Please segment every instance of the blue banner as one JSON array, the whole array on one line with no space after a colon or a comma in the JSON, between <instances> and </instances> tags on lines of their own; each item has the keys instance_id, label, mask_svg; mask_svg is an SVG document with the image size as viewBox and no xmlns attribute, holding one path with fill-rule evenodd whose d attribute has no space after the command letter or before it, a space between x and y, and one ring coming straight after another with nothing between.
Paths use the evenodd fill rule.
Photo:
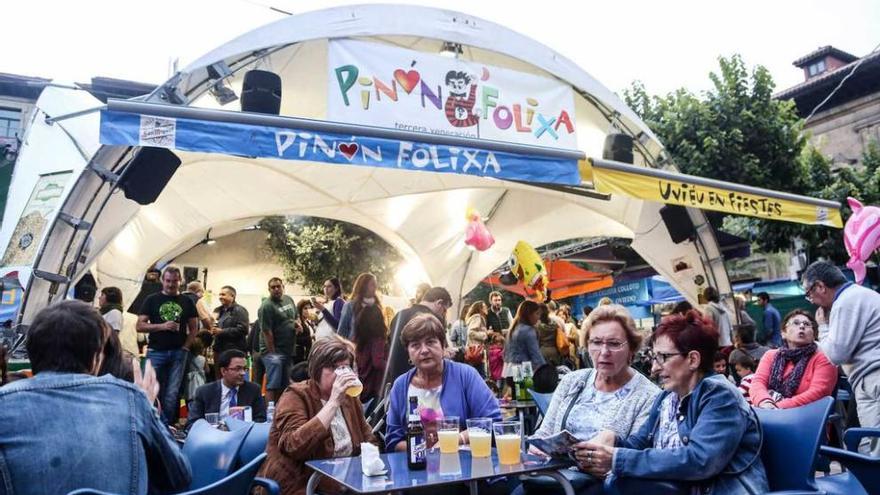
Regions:
<instances>
[{"instance_id":1,"label":"blue banner","mask_svg":"<svg viewBox=\"0 0 880 495\"><path fill-rule=\"evenodd\" d=\"M508 180L569 185L580 185L580 176L576 160L527 155L435 144L254 125L151 116L141 114L103 110L101 114L100 143L106 145L149 146L196 152L216 153L253 158L259 157L347 165L459 174Z\"/></svg>"}]
</instances>

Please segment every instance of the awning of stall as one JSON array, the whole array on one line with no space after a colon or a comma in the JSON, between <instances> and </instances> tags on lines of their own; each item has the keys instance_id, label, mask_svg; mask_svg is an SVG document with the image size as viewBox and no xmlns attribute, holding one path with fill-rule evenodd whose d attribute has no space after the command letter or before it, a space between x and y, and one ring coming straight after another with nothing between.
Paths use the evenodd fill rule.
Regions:
<instances>
[{"instance_id":1,"label":"awning of stall","mask_svg":"<svg viewBox=\"0 0 880 495\"><path fill-rule=\"evenodd\" d=\"M579 267L573 263L561 260L544 260L548 275L548 288L554 299L562 299L576 296L582 294L596 291L610 287L615 283L610 274L591 271ZM501 283L499 275L495 274L485 278L483 282L526 297L534 297L534 292L526 288L521 282L508 286Z\"/></svg>"},{"instance_id":2,"label":"awning of stall","mask_svg":"<svg viewBox=\"0 0 880 495\"><path fill-rule=\"evenodd\" d=\"M599 192L624 195L650 201L765 219L842 228L843 224L840 212L840 203L814 198L662 170L639 167L615 161L591 159L589 171L582 171L582 175L589 176Z\"/></svg>"}]
</instances>

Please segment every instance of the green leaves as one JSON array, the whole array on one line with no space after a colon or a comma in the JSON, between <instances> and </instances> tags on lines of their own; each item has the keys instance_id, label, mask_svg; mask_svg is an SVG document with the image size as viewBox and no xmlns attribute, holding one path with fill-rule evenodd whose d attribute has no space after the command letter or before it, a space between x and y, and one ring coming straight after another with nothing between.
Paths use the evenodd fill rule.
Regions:
<instances>
[{"instance_id":1,"label":"green leaves","mask_svg":"<svg viewBox=\"0 0 880 495\"><path fill-rule=\"evenodd\" d=\"M775 84L768 70L760 65L749 71L739 55L719 58L719 70L709 74L713 89L698 96L682 88L665 96L650 96L641 82L635 82L624 93L624 100L657 135L682 172L742 184L845 202L848 195L860 198L867 204L880 203L880 147L872 145L864 155L864 170L845 168L833 173L830 161L807 144L801 120L792 101L780 101L773 98ZM805 239L813 257L826 256L838 261L847 259L840 231L836 229L760 220L750 218L729 224L752 238L762 250L770 252L789 248L795 236ZM709 214L710 221L718 225L725 219L723 215ZM850 213L844 208L844 219Z\"/></svg>"},{"instance_id":2,"label":"green leaves","mask_svg":"<svg viewBox=\"0 0 880 495\"><path fill-rule=\"evenodd\" d=\"M289 217L271 216L262 220L259 227L269 234L266 241L268 248L284 267L286 279L301 286L311 293L320 295L324 279L335 277L339 278L345 290L350 290L355 279L359 273L370 272L377 276L380 286L386 290L394 275L394 269L400 262L400 257L390 245L371 231L355 225L323 218L307 217Z\"/></svg>"}]
</instances>

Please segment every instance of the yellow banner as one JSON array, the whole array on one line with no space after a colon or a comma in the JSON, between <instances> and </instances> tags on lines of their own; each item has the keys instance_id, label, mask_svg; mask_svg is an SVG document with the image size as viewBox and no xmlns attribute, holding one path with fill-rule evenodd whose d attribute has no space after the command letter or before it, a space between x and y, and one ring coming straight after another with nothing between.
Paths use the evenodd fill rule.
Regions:
<instances>
[{"instance_id":1,"label":"yellow banner","mask_svg":"<svg viewBox=\"0 0 880 495\"><path fill-rule=\"evenodd\" d=\"M839 228L843 226L839 209L820 206L798 201L777 198L698 184L624 171L606 169L598 167L592 167L593 182L598 192L610 194L620 194L645 200L773 220L778 220L813 225L823 225Z\"/></svg>"}]
</instances>

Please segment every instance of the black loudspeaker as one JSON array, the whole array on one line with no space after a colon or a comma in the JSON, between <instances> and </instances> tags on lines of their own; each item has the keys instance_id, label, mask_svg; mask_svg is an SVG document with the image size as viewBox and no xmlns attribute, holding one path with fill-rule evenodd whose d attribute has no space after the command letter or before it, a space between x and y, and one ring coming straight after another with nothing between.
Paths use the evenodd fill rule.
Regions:
<instances>
[{"instance_id":1,"label":"black loudspeaker","mask_svg":"<svg viewBox=\"0 0 880 495\"><path fill-rule=\"evenodd\" d=\"M125 197L142 205L147 205L154 202L174 174L181 163L180 159L172 152L164 148L148 147L143 147L128 165L119 182L119 187L125 192Z\"/></svg>"},{"instance_id":2,"label":"black loudspeaker","mask_svg":"<svg viewBox=\"0 0 880 495\"><path fill-rule=\"evenodd\" d=\"M276 115L279 115L280 111L282 93L280 76L272 72L257 70L252 70L245 73L240 101L242 111Z\"/></svg>"},{"instance_id":3,"label":"black loudspeaker","mask_svg":"<svg viewBox=\"0 0 880 495\"><path fill-rule=\"evenodd\" d=\"M695 235L695 230L692 222L685 207L674 205L665 205L660 210L661 217L669 232L672 241L677 244L690 239Z\"/></svg>"},{"instance_id":4,"label":"black loudspeaker","mask_svg":"<svg viewBox=\"0 0 880 495\"><path fill-rule=\"evenodd\" d=\"M603 159L632 164L634 162L633 149L633 138L629 135L618 133L606 135L603 151Z\"/></svg>"}]
</instances>

